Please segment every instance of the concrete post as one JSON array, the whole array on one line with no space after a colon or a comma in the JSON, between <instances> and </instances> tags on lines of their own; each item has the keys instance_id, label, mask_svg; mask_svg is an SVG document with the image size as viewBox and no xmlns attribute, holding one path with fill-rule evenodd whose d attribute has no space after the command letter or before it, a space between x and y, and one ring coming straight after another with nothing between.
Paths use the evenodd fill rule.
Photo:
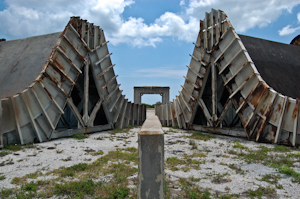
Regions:
<instances>
[{"instance_id":1,"label":"concrete post","mask_svg":"<svg viewBox=\"0 0 300 199\"><path fill-rule=\"evenodd\" d=\"M139 165L138 170L138 182L139 180L138 189L138 198L141 199L164 199L164 136L161 124L157 116L151 116L146 119L143 125L138 136Z\"/></svg>"},{"instance_id":2,"label":"concrete post","mask_svg":"<svg viewBox=\"0 0 300 199\"><path fill-rule=\"evenodd\" d=\"M134 89L134 103L137 104L141 104L141 93L136 89Z\"/></svg>"},{"instance_id":3,"label":"concrete post","mask_svg":"<svg viewBox=\"0 0 300 199\"><path fill-rule=\"evenodd\" d=\"M0 100L0 148L3 148L3 136L1 130L2 115L2 111L1 98Z\"/></svg>"}]
</instances>

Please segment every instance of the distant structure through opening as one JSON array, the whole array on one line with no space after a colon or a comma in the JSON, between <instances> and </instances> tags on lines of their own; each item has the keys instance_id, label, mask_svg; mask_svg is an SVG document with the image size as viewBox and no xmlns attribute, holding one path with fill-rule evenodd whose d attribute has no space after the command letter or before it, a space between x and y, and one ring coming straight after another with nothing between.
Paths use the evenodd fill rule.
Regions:
<instances>
[{"instance_id":1,"label":"distant structure through opening","mask_svg":"<svg viewBox=\"0 0 300 199\"><path fill-rule=\"evenodd\" d=\"M155 86L142 86L140 87L134 87L134 103L141 104L141 98L143 94L158 94L162 96L162 104L165 104L169 102L169 87Z\"/></svg>"}]
</instances>

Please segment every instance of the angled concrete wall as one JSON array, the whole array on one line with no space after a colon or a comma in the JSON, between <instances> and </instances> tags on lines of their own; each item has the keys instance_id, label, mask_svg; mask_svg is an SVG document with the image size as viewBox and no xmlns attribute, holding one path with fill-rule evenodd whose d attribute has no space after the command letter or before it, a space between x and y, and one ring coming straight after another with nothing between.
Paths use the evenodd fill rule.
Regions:
<instances>
[{"instance_id":1,"label":"angled concrete wall","mask_svg":"<svg viewBox=\"0 0 300 199\"><path fill-rule=\"evenodd\" d=\"M142 124L145 119L146 110L144 106L131 103L125 97L119 87L113 67L107 45L103 30L98 26L76 17L72 17L62 32L17 40L0 42L1 53L0 68L0 96L1 102L0 115L4 116L0 121L0 141L3 140L0 146L11 144L24 144L34 142L42 142L79 133L87 133Z\"/></svg>"},{"instance_id":2,"label":"angled concrete wall","mask_svg":"<svg viewBox=\"0 0 300 199\"><path fill-rule=\"evenodd\" d=\"M282 44L238 35L235 31L224 11L212 9L210 13L205 13L205 19L200 21L200 29L191 58L184 84L180 93L171 103L156 107L156 113L164 125L175 126L185 129L190 129L246 137L251 140L296 146L300 144L299 136L300 131L299 120L299 101L300 93L294 91L299 90L299 74L300 46ZM279 73L275 71L283 71ZM281 92L276 91L275 88Z\"/></svg>"}]
</instances>

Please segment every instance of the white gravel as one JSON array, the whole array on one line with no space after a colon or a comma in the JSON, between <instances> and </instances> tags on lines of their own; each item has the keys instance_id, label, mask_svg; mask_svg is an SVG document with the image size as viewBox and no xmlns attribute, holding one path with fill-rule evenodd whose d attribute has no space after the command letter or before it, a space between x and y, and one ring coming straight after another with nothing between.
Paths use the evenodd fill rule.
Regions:
<instances>
[{"instance_id":1,"label":"white gravel","mask_svg":"<svg viewBox=\"0 0 300 199\"><path fill-rule=\"evenodd\" d=\"M176 157L180 158L184 154L191 155L195 152L203 152L208 156L197 159L205 160L205 164L201 164L199 170L191 169L185 173L182 169L177 171L165 170L166 176L175 183L180 178L187 178L192 177L202 179L198 182L193 182L198 186L202 188L208 188L213 193L219 193L240 194L242 198L246 198L245 192L249 189L255 190L260 186L266 187L270 186L275 188L275 186L267 182L258 180L262 175L269 174L280 174L282 177L277 184L282 185L284 189L276 189L276 194L273 198L299 198L300 194L300 184L292 182L292 177L279 173L273 168L259 164L248 164L242 160L237 158L231 158L234 156L227 153L227 150L232 149L234 142L239 141L242 145L247 147L252 150L256 150L260 146L264 146L272 149L275 145L257 143L241 138L226 136L216 135L216 138L206 141L196 140L198 148L192 151L189 143L189 138L185 137L191 133L186 131L177 129L170 133L169 128L164 127L165 135L165 159L172 157ZM13 162L13 164L8 164L0 167L0 175L5 176L5 180L0 180L0 188L13 188L19 185L11 184L11 180L15 177L20 177L38 171L46 172L61 167L68 167L82 162L89 163L94 161L100 156L93 156L85 150L103 151L104 155L113 150L118 148L137 147L137 135L140 128L133 128L127 133L118 133L114 135L110 134L109 131L91 134L88 138L81 140L70 138L59 139L42 143L34 144L35 148L25 148L19 151L11 153L5 156L0 158L0 162L4 163ZM228 181L217 184L212 182L213 177L224 174L224 178ZM235 170L229 168L229 164L234 164L241 168L244 174L237 174ZM294 169L299 172L299 167ZM70 159L66 162L62 159ZM293 151L298 153L298 150Z\"/></svg>"}]
</instances>

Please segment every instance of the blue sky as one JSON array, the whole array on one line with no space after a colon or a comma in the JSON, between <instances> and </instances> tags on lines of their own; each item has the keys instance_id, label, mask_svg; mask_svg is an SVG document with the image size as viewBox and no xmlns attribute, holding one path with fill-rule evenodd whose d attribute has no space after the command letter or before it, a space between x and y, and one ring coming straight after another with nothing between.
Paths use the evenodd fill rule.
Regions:
<instances>
[{"instance_id":1,"label":"blue sky","mask_svg":"<svg viewBox=\"0 0 300 199\"><path fill-rule=\"evenodd\" d=\"M183 75L186 75L187 69L186 65L190 64L190 55L194 47L192 43L196 40L199 29L199 20L203 19L206 12L210 12L211 8L224 10L237 33L284 43L288 43L300 33L300 0L290 0L286 1L278 0L269 1L264 0L166 0L71 0L0 0L0 37L9 40L55 32L62 31L67 23L70 16L78 16L102 27L109 42L109 51L113 53L111 57L113 63L116 64L115 71L119 76L117 80L121 85L123 92L129 100L133 102L133 87L146 85L169 86L171 101L181 89L180 85L184 83ZM141 98L144 103L153 104L162 99L159 95L145 95Z\"/></svg>"}]
</instances>

